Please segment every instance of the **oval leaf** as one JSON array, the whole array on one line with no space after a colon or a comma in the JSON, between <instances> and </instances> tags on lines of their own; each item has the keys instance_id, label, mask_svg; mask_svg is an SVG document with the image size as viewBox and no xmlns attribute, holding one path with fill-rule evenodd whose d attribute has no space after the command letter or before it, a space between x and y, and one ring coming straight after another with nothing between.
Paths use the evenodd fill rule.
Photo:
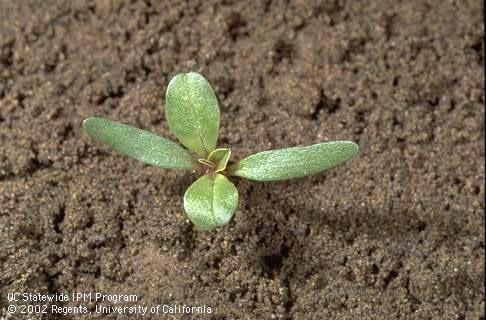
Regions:
<instances>
[{"instance_id":1,"label":"oval leaf","mask_svg":"<svg viewBox=\"0 0 486 320\"><path fill-rule=\"evenodd\" d=\"M92 137L110 146L121 153L149 164L159 166L165 168L176 168L191 169L195 166L193 160L189 153L179 145L171 141L151 133L128 125L102 118L92 117L84 120L83 125L84 130Z\"/></svg>"},{"instance_id":2,"label":"oval leaf","mask_svg":"<svg viewBox=\"0 0 486 320\"><path fill-rule=\"evenodd\" d=\"M225 170L229 159L231 154L231 150L227 148L219 148L214 150L209 154L208 159L211 162L216 164L216 168L215 172L219 172Z\"/></svg>"},{"instance_id":3,"label":"oval leaf","mask_svg":"<svg viewBox=\"0 0 486 320\"><path fill-rule=\"evenodd\" d=\"M215 149L218 136L220 117L220 113L217 98L209 82L202 75L192 72L191 73L179 74L174 77L169 83L166 94L166 106L165 110L168 123L171 130L182 144L202 157L206 158L210 152Z\"/></svg>"},{"instance_id":4,"label":"oval leaf","mask_svg":"<svg viewBox=\"0 0 486 320\"><path fill-rule=\"evenodd\" d=\"M358 145L353 142L347 141L336 141L332 142L322 143L309 146L288 148L261 152L250 156L231 166L229 170L234 175L257 181L272 181L283 180L302 177L320 172L335 166L345 161L350 159L357 153L359 149Z\"/></svg>"},{"instance_id":5,"label":"oval leaf","mask_svg":"<svg viewBox=\"0 0 486 320\"><path fill-rule=\"evenodd\" d=\"M212 176L204 175L197 180L189 187L184 196L184 209L190 221L199 228L205 230L210 230L224 225L228 223L232 217L237 206L238 200L238 191L231 181L221 174L216 174Z\"/></svg>"}]
</instances>

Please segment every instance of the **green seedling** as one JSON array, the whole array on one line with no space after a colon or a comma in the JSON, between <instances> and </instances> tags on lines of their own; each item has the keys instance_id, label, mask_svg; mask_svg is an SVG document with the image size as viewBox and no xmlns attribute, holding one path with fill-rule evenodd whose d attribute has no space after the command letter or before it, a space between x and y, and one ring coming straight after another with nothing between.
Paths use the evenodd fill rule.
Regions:
<instances>
[{"instance_id":1,"label":"green seedling","mask_svg":"<svg viewBox=\"0 0 486 320\"><path fill-rule=\"evenodd\" d=\"M128 125L97 117L91 117L84 120L83 128L90 136L110 146L121 153L149 164L165 168L199 170L204 174L188 188L184 196L184 209L190 221L200 229L209 230L228 224L236 209L238 201L238 191L227 176L237 176L258 181L276 181L302 177L326 170L352 158L358 151L358 145L349 141L338 141L321 143L302 147L296 147L259 152L244 159L229 165L231 150L227 148L216 148L220 122L220 113L217 98L210 84L204 77L197 73L177 74L170 82L167 89L165 113L170 129L185 148L176 143L146 131Z\"/></svg>"}]
</instances>

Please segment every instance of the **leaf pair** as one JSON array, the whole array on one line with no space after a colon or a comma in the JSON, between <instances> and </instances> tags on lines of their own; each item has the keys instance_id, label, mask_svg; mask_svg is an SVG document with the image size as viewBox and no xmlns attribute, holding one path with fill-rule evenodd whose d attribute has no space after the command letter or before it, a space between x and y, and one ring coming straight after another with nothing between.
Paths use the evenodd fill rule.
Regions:
<instances>
[{"instance_id":1,"label":"leaf pair","mask_svg":"<svg viewBox=\"0 0 486 320\"><path fill-rule=\"evenodd\" d=\"M184 196L184 208L190 220L201 229L209 230L227 223L231 218L237 206L238 200L238 194L236 188L221 172L225 170L231 153L230 149L224 148L216 149L220 120L220 113L217 99L212 88L205 78L198 74L193 72L185 74L179 74L170 81L166 94L166 116L170 129L181 143L198 156L197 162L189 152L176 143L143 130L124 124L96 117L87 118L83 123L83 127L89 135L110 146L119 152L149 164L165 168L188 169L196 169L201 163L209 170L208 174L201 177L189 187Z\"/></svg>"},{"instance_id":2,"label":"leaf pair","mask_svg":"<svg viewBox=\"0 0 486 320\"><path fill-rule=\"evenodd\" d=\"M358 145L349 141L339 141L323 143L307 146L265 151L250 156L226 168L232 151L227 148L216 149L219 128L220 114L217 98L211 86L204 77L199 74L191 72L177 75L170 81L166 94L166 116L170 129L182 144L198 156L194 159L189 152L175 143L146 131L105 119L93 117L85 120L83 126L87 133L102 142L109 145L121 153L150 164L165 168L194 169L199 166L205 169L206 174L197 180L189 187L184 196L184 208L188 217L195 225L204 230L210 230L228 223L236 210L238 199L237 189L225 175L233 175L259 181L275 181L302 177L328 169L353 157L358 151Z\"/></svg>"},{"instance_id":3,"label":"leaf pair","mask_svg":"<svg viewBox=\"0 0 486 320\"><path fill-rule=\"evenodd\" d=\"M205 230L210 230L228 223L237 207L238 199L238 193L236 187L223 175L218 172L225 171L231 152L228 148L215 149L220 125L220 113L217 98L209 82L201 74L192 73L176 75L169 83L166 94L166 117L171 130L182 144L194 152L200 157L199 162L210 168L210 173L201 177L190 186L184 196L184 208L189 219L197 226Z\"/></svg>"}]
</instances>

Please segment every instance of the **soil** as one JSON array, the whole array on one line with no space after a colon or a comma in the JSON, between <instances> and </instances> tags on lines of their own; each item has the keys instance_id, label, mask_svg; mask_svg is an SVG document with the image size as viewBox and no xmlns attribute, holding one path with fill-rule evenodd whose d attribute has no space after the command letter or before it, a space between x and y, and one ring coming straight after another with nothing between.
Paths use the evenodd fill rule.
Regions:
<instances>
[{"instance_id":1,"label":"soil","mask_svg":"<svg viewBox=\"0 0 486 320\"><path fill-rule=\"evenodd\" d=\"M485 245L485 169L483 1L152 1L0 1L0 318L5 319L370 319L484 319ZM259 183L233 178L241 197L235 216L227 226L214 232L197 231L185 217L182 206L182 195L195 177L188 173L152 167L120 155L91 139L80 128L84 118L95 115L131 124L173 139L164 116L164 93L171 76L191 70L200 72L212 83L220 99L221 119L220 147L231 146L235 160L258 151L335 140L353 140L361 146L359 156L344 165L315 176L279 183ZM134 294L141 306L168 305L208 306L212 313L149 315L95 313L97 302L86 300L49 303L63 307L86 305L91 314L20 313L21 302L16 302L17 312L8 314L8 292L43 294L78 293Z\"/></svg>"}]
</instances>

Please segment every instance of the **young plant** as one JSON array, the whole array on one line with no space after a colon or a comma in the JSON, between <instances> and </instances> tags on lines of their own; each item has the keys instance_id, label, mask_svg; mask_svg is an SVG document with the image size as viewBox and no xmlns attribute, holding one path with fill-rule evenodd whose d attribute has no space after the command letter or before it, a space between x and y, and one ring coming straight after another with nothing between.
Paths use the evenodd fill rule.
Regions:
<instances>
[{"instance_id":1,"label":"young plant","mask_svg":"<svg viewBox=\"0 0 486 320\"><path fill-rule=\"evenodd\" d=\"M198 73L177 74L170 82L167 89L165 113L170 129L178 139L188 150L171 141L146 131L128 125L97 117L91 117L84 120L83 128L92 137L110 146L121 153L149 164L167 168L195 170L200 168L205 173L186 190L184 197L184 209L190 221L202 230L210 230L228 223L236 210L238 201L238 192L235 186L227 177L236 176L258 181L276 181L302 177L323 171L352 158L358 151L358 145L349 141L338 141L322 143L306 146L259 152L228 166L231 150L227 148L216 148L220 119L220 113L217 98L209 82Z\"/></svg>"}]
</instances>

